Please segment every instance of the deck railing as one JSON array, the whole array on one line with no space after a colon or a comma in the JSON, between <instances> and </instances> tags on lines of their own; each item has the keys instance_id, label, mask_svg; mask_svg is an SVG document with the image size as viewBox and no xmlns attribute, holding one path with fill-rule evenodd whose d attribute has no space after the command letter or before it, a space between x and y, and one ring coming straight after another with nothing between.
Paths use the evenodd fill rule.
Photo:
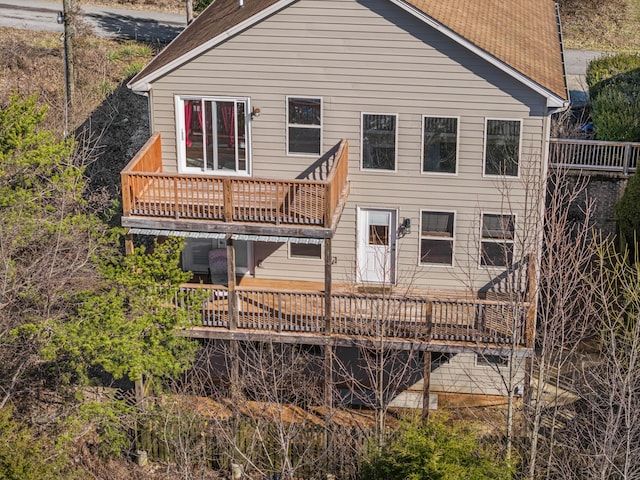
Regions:
<instances>
[{"instance_id":1,"label":"deck railing","mask_svg":"<svg viewBox=\"0 0 640 480\"><path fill-rule=\"evenodd\" d=\"M555 167L601 171L618 172L628 175L636 170L640 156L640 143L624 142L615 142L588 140L565 139L553 138L550 142L549 158L551 166Z\"/></svg>"},{"instance_id":2,"label":"deck railing","mask_svg":"<svg viewBox=\"0 0 640 480\"><path fill-rule=\"evenodd\" d=\"M160 134L155 134L121 172L124 216L164 217L229 222L253 222L275 224L310 225L331 227L332 216L338 205L347 182L348 168L348 146L345 139L340 143L327 180L267 179L215 175L162 173Z\"/></svg>"},{"instance_id":3,"label":"deck railing","mask_svg":"<svg viewBox=\"0 0 640 480\"><path fill-rule=\"evenodd\" d=\"M527 345L525 334L529 304L525 302L518 304L481 300L440 301L421 298L352 294L332 294L331 299L332 317L330 334L349 337L384 338L417 341L452 341L456 342ZM237 329L271 332L295 332L326 335L325 301L323 292L286 291L242 288L236 291ZM205 290L202 311L194 310L194 323L207 327L230 329L229 314L229 292L224 288L190 284L181 288L189 296Z\"/></svg>"}]
</instances>

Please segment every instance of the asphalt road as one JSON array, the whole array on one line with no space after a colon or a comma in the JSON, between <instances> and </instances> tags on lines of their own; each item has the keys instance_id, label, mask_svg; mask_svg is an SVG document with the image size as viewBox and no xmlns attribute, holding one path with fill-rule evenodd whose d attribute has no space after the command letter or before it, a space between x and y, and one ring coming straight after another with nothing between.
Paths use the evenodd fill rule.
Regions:
<instances>
[{"instance_id":1,"label":"asphalt road","mask_svg":"<svg viewBox=\"0 0 640 480\"><path fill-rule=\"evenodd\" d=\"M179 15L148 11L82 5L83 19L92 27L95 35L108 38L131 39L148 42L168 43L185 27L185 15ZM39 31L63 32L62 26L57 24L56 19L58 12L62 11L62 2L50 2L34 0L0 0L0 26Z\"/></svg>"}]
</instances>

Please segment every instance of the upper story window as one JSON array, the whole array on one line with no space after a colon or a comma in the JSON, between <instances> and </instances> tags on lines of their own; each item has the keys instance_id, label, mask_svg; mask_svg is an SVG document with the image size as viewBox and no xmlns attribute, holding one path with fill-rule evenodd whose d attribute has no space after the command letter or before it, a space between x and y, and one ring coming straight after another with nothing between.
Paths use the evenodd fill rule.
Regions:
<instances>
[{"instance_id":1,"label":"upper story window","mask_svg":"<svg viewBox=\"0 0 640 480\"><path fill-rule=\"evenodd\" d=\"M513 261L514 245L515 219L515 215L487 214L483 214L482 218L481 243L481 255L480 262L482 266L498 267L502 267L511 265Z\"/></svg>"},{"instance_id":2,"label":"upper story window","mask_svg":"<svg viewBox=\"0 0 640 480\"><path fill-rule=\"evenodd\" d=\"M287 97L287 154L301 154L318 155L321 153L322 123L322 102L320 98L311 98Z\"/></svg>"},{"instance_id":3,"label":"upper story window","mask_svg":"<svg viewBox=\"0 0 640 480\"><path fill-rule=\"evenodd\" d=\"M362 169L375 170L392 171L396 171L396 159L397 115L393 114L372 114L364 113L362 116L362 139L361 143L362 159Z\"/></svg>"},{"instance_id":4,"label":"upper story window","mask_svg":"<svg viewBox=\"0 0 640 480\"><path fill-rule=\"evenodd\" d=\"M425 116L423 119L423 146L422 173L432 173L455 174L457 167L458 139L458 118L452 117L431 117Z\"/></svg>"},{"instance_id":5,"label":"upper story window","mask_svg":"<svg viewBox=\"0 0 640 480\"><path fill-rule=\"evenodd\" d=\"M486 128L484 170L485 175L518 176L520 148L521 128L521 120L486 119Z\"/></svg>"},{"instance_id":6,"label":"upper story window","mask_svg":"<svg viewBox=\"0 0 640 480\"><path fill-rule=\"evenodd\" d=\"M176 103L179 166L181 171L200 173L249 174L248 126L246 120L248 105L248 99L235 99L204 97L176 97Z\"/></svg>"},{"instance_id":7,"label":"upper story window","mask_svg":"<svg viewBox=\"0 0 640 480\"><path fill-rule=\"evenodd\" d=\"M420 264L434 264L451 266L453 262L454 228L454 212L447 212L421 211L421 217L420 240Z\"/></svg>"}]
</instances>

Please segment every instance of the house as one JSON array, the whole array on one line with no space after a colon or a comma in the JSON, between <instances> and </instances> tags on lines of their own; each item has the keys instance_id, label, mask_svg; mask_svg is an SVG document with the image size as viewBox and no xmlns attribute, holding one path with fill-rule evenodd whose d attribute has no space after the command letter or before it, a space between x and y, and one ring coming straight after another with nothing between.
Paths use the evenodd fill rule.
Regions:
<instances>
[{"instance_id":1,"label":"house","mask_svg":"<svg viewBox=\"0 0 640 480\"><path fill-rule=\"evenodd\" d=\"M122 172L123 224L131 235L186 236L183 264L206 282L189 288L206 288L211 294L202 311L203 325L190 331L193 336L220 339L263 339L339 348L353 346L358 339L383 337L398 348L419 348L427 363L437 354L439 371L426 364L424 372L432 372L431 387L448 391L502 393L502 386L488 387L505 358L524 359L532 354L535 316L536 252L539 246L551 115L568 107L558 15L552 0L225 0L217 0L128 83L131 90L148 96L153 136Z\"/></svg>"}]
</instances>

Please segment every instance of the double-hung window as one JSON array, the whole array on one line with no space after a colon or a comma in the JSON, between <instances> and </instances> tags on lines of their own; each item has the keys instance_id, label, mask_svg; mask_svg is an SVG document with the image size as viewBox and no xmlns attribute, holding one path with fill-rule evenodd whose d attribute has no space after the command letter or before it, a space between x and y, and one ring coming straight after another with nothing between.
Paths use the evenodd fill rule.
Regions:
<instances>
[{"instance_id":1,"label":"double-hung window","mask_svg":"<svg viewBox=\"0 0 640 480\"><path fill-rule=\"evenodd\" d=\"M503 176L518 176L520 149L521 127L521 120L487 119L485 131L485 147L484 170L484 175Z\"/></svg>"},{"instance_id":2,"label":"double-hung window","mask_svg":"<svg viewBox=\"0 0 640 480\"><path fill-rule=\"evenodd\" d=\"M397 123L397 116L394 114L372 114L364 113L362 116L362 139L361 143L362 159L362 169L371 170L396 171L396 166Z\"/></svg>"},{"instance_id":3,"label":"double-hung window","mask_svg":"<svg viewBox=\"0 0 640 480\"><path fill-rule=\"evenodd\" d=\"M430 264L451 266L453 262L454 228L454 212L421 211L421 217L420 240L420 264Z\"/></svg>"},{"instance_id":4,"label":"double-hung window","mask_svg":"<svg viewBox=\"0 0 640 480\"><path fill-rule=\"evenodd\" d=\"M249 174L248 130L247 119L248 99L234 99L207 97L176 97L178 148L179 163L181 171L200 173Z\"/></svg>"},{"instance_id":5,"label":"double-hung window","mask_svg":"<svg viewBox=\"0 0 640 480\"><path fill-rule=\"evenodd\" d=\"M287 154L318 155L321 153L322 123L322 102L320 98L287 97Z\"/></svg>"},{"instance_id":6,"label":"double-hung window","mask_svg":"<svg viewBox=\"0 0 640 480\"><path fill-rule=\"evenodd\" d=\"M480 262L482 266L495 267L502 267L511 265L513 260L514 246L515 217L512 215L491 214L487 213L482 215L481 244L481 254Z\"/></svg>"},{"instance_id":7,"label":"double-hung window","mask_svg":"<svg viewBox=\"0 0 640 480\"><path fill-rule=\"evenodd\" d=\"M455 174L457 167L458 143L458 118L452 117L435 117L423 116L423 140L422 173L432 173Z\"/></svg>"}]
</instances>

